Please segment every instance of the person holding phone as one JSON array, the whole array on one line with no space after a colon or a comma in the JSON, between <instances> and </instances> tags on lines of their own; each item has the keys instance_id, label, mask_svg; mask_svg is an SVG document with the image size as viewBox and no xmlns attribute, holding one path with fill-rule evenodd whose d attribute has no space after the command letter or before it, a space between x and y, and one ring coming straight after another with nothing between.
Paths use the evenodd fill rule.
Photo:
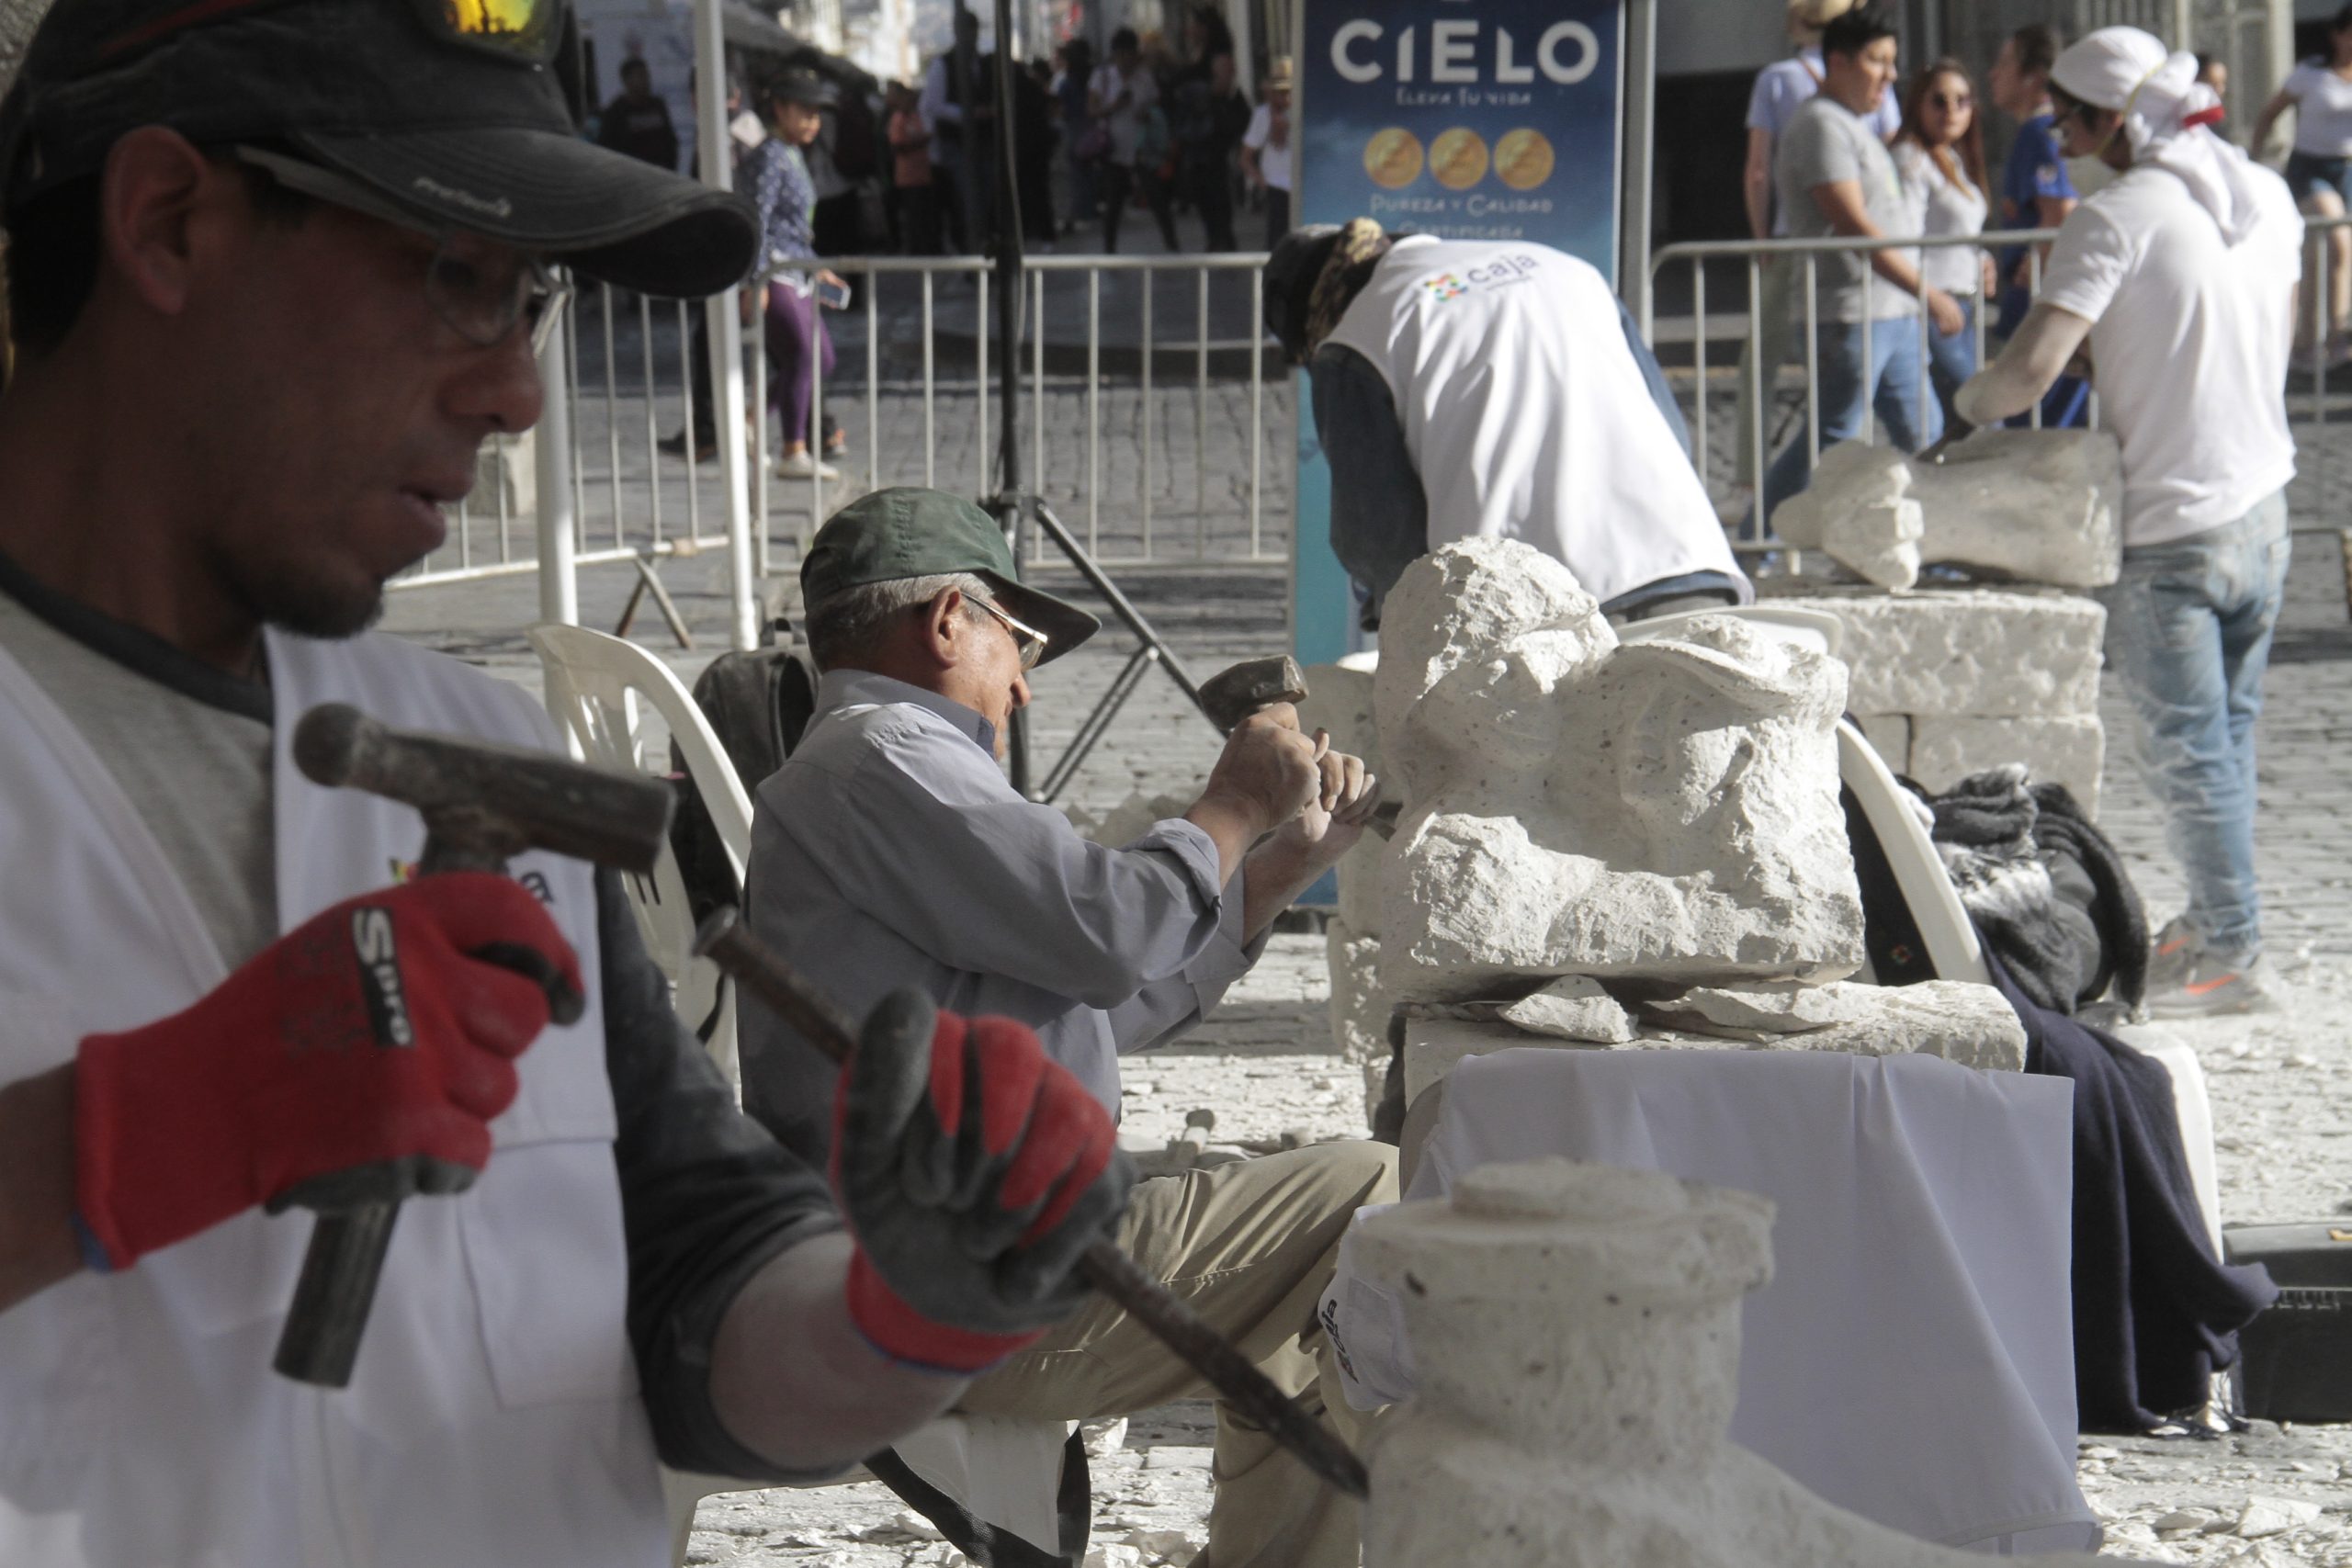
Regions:
<instances>
[{"instance_id":1,"label":"person holding phone","mask_svg":"<svg viewBox=\"0 0 2352 1568\"><path fill-rule=\"evenodd\" d=\"M812 454L809 444L818 425L811 368L819 365L829 378L834 371L835 351L819 313L821 291L830 291L845 305L848 286L829 268L776 272L763 290L746 289L741 296L747 328L764 294L764 333L768 367L767 402L781 416L781 448L775 470L779 477L839 479L840 472ZM764 245L763 268L817 259L813 244L814 186L802 152L822 130L822 110L834 96L831 85L811 71L797 69L784 72L768 85L768 113L774 135L745 154L739 175L759 213ZM837 445L826 456L839 456L846 440L836 431Z\"/></svg>"}]
</instances>

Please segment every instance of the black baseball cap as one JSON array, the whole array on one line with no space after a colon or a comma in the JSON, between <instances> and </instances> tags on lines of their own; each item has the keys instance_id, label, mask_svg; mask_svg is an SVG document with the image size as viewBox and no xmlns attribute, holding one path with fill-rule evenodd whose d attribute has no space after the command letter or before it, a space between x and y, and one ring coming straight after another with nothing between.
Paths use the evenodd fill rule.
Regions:
<instances>
[{"instance_id":1,"label":"black baseball cap","mask_svg":"<svg viewBox=\"0 0 2352 1568\"><path fill-rule=\"evenodd\" d=\"M1003 611L1046 635L1046 645L1038 663L1047 662L1085 642L1100 626L1099 619L1083 609L1020 582L1009 543L998 524L967 499L921 487L896 487L867 493L840 509L817 531L800 571L804 604L810 613L840 592L873 583L967 572L986 581Z\"/></svg>"},{"instance_id":2,"label":"black baseball cap","mask_svg":"<svg viewBox=\"0 0 2352 1568\"><path fill-rule=\"evenodd\" d=\"M304 158L362 183L426 227L468 230L565 263L582 274L657 296L696 299L735 284L749 272L758 243L757 216L742 199L581 139L555 67L558 51L574 31L570 0L56 0L37 31L0 109L0 217L73 180L98 173L111 146L132 129L161 124L206 149L254 143Z\"/></svg>"}]
</instances>

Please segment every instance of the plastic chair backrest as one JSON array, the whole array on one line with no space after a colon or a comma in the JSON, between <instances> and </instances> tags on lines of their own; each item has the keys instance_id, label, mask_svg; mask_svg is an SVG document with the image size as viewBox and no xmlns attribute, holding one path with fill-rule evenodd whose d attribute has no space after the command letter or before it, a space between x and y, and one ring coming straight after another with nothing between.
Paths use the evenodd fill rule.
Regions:
<instances>
[{"instance_id":1,"label":"plastic chair backrest","mask_svg":"<svg viewBox=\"0 0 2352 1568\"><path fill-rule=\"evenodd\" d=\"M1926 828L1906 801L1905 791L1875 750L1851 722L1839 720L1838 737L1841 782L1855 795L1885 854L1899 890L1920 931L1938 978L1988 984L1990 977L1974 929Z\"/></svg>"},{"instance_id":2,"label":"plastic chair backrest","mask_svg":"<svg viewBox=\"0 0 2352 1568\"><path fill-rule=\"evenodd\" d=\"M629 641L576 626L550 624L531 627L528 635L545 667L547 705L586 762L623 772L667 773L669 757L650 752L657 742L642 721L645 705L660 716L718 831L740 886L749 852L752 811L750 797L689 692L663 661ZM624 878L651 956L674 987L676 1010L697 1028L720 1009L707 1044L731 1082L738 1082L733 998L714 964L693 954L695 926L689 897L673 854L666 846L652 874Z\"/></svg>"}]
</instances>

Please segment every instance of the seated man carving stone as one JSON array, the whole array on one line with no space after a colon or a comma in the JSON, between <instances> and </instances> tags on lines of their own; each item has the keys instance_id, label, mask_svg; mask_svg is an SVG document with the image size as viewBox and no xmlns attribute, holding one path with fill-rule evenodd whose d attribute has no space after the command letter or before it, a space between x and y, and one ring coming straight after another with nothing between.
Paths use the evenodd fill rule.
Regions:
<instances>
[{"instance_id":1,"label":"seated man carving stone","mask_svg":"<svg viewBox=\"0 0 2352 1568\"><path fill-rule=\"evenodd\" d=\"M1029 701L1029 671L1091 635L1093 616L1019 582L1001 531L970 502L933 491L895 488L858 499L826 523L801 570L809 636L822 675L816 715L790 760L758 788L747 901L753 929L854 1013L902 985L922 988L944 1006L1020 1020L1116 1114L1120 1055L1167 1042L1198 1021L1258 957L1272 917L1358 841L1377 797L1361 762L1302 734L1285 704L1236 728L1194 806L1118 850L1083 840L1057 809L1024 799L996 765L1012 713ZM1346 1439L1359 1436L1313 1314L1352 1212L1396 1197L1393 1148L1334 1143L1141 1182L1119 1233L1120 1245ZM1099 1296L1043 1340L1012 1355L976 1339L961 1371L982 1371L961 1403L967 1411L1057 1420L1114 1416L1208 1392L1172 1353ZM1356 1506L1321 1484L1267 1436L1220 1407L1207 1554L1217 1568L1353 1568L1360 1548ZM746 997L741 1033L747 1108L805 1158L822 1160L831 1135L832 1068L779 1019Z\"/></svg>"}]
</instances>

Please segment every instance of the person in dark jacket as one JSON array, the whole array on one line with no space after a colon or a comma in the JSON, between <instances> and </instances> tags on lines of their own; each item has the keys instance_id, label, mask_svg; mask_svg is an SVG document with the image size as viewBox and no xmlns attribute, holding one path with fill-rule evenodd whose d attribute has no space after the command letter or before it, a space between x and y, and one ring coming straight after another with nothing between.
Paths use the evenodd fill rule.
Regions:
<instances>
[{"instance_id":1,"label":"person in dark jacket","mask_svg":"<svg viewBox=\"0 0 2352 1568\"><path fill-rule=\"evenodd\" d=\"M642 59L633 58L620 65L621 92L603 108L597 140L599 145L674 172L679 144L667 105L651 88L650 68Z\"/></svg>"},{"instance_id":2,"label":"person in dark jacket","mask_svg":"<svg viewBox=\"0 0 2352 1568\"><path fill-rule=\"evenodd\" d=\"M1202 215L1206 231L1206 248L1215 253L1238 249L1233 227L1233 164L1236 150L1251 121L1253 108L1237 86L1234 56L1227 51L1210 56L1205 75L1186 83L1178 92L1178 131L1187 192Z\"/></svg>"}]
</instances>

